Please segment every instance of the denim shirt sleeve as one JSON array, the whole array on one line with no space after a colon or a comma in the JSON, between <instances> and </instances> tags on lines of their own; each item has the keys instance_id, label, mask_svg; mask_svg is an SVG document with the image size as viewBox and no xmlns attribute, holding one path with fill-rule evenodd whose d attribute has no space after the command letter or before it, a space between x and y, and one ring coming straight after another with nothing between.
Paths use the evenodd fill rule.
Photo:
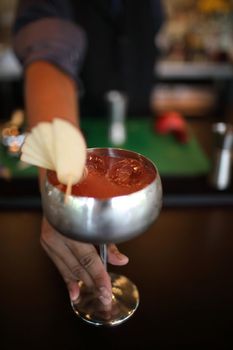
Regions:
<instances>
[{"instance_id":1,"label":"denim shirt sleeve","mask_svg":"<svg viewBox=\"0 0 233 350\"><path fill-rule=\"evenodd\" d=\"M67 1L57 0L27 0L23 1L19 1L19 5L13 30L13 47L16 55L23 65L25 67L31 63L38 60L44 60L54 64L73 78L76 79L81 67L85 55L86 47L86 36L83 29L72 21L71 13L66 5Z\"/></svg>"}]
</instances>

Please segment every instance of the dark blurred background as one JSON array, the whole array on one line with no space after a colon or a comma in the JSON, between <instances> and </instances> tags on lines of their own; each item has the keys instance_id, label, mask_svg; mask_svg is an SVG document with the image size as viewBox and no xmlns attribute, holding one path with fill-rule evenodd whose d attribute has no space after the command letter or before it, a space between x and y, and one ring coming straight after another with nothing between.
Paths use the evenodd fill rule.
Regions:
<instances>
[{"instance_id":1,"label":"dark blurred background","mask_svg":"<svg viewBox=\"0 0 233 350\"><path fill-rule=\"evenodd\" d=\"M233 54L233 0L163 0L165 19L164 23L159 33L154 39L154 43L159 52L159 56L155 63L154 77L155 85L151 93L151 101L152 111L159 112L169 109L174 109L182 112L185 116L200 117L210 116L222 120L231 118L233 94L232 89L233 72L232 68ZM22 77L21 68L12 51L11 42L11 30L14 19L17 0L0 0L0 121L8 120L15 109L23 107L22 84Z\"/></svg>"}]
</instances>

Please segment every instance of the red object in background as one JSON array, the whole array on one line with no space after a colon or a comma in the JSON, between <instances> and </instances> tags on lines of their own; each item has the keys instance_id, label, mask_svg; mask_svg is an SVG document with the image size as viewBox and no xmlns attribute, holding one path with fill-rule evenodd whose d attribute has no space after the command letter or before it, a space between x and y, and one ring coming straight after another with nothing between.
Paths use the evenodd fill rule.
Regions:
<instances>
[{"instance_id":1,"label":"red object in background","mask_svg":"<svg viewBox=\"0 0 233 350\"><path fill-rule=\"evenodd\" d=\"M160 134L164 134L173 133L177 140L182 143L186 143L188 140L188 128L187 123L184 117L179 113L174 111L170 111L162 114L157 117L155 121L154 128L156 132Z\"/></svg>"}]
</instances>

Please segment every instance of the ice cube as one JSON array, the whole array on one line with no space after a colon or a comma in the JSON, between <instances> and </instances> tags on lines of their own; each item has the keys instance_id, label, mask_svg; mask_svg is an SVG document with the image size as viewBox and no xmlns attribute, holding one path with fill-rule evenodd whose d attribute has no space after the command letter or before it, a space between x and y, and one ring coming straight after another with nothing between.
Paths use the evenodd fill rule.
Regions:
<instances>
[{"instance_id":1,"label":"ice cube","mask_svg":"<svg viewBox=\"0 0 233 350\"><path fill-rule=\"evenodd\" d=\"M99 156L94 153L92 153L88 155L86 164L89 172L94 172L100 175L105 175L107 171L107 162L105 157L103 157Z\"/></svg>"},{"instance_id":2,"label":"ice cube","mask_svg":"<svg viewBox=\"0 0 233 350\"><path fill-rule=\"evenodd\" d=\"M119 185L130 186L135 184L139 185L140 183L143 179L144 173L144 169L143 164L139 161L135 159L131 159L127 158L127 159L120 160L113 164L109 170L108 175L109 179L113 182Z\"/></svg>"}]
</instances>

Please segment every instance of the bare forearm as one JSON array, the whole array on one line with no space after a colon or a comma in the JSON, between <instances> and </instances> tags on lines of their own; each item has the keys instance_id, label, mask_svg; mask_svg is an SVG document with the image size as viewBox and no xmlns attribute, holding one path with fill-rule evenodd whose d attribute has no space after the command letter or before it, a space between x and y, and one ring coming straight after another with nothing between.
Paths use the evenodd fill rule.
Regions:
<instances>
[{"instance_id":1,"label":"bare forearm","mask_svg":"<svg viewBox=\"0 0 233 350\"><path fill-rule=\"evenodd\" d=\"M77 126L79 122L78 101L77 89L75 82L66 74L61 71L60 69L53 65L44 61L38 61L31 64L27 67L25 74L25 98L27 122L30 129L42 121L52 121L54 117L64 118ZM39 174L39 182L40 188L44 181L45 173L45 169L40 169Z\"/></svg>"},{"instance_id":2,"label":"bare forearm","mask_svg":"<svg viewBox=\"0 0 233 350\"><path fill-rule=\"evenodd\" d=\"M27 121L30 128L42 121L50 121L56 117L63 118L77 125L79 124L78 99L77 90L75 82L70 77L55 66L44 61L37 61L28 66L25 73L25 100L27 117Z\"/></svg>"}]
</instances>

